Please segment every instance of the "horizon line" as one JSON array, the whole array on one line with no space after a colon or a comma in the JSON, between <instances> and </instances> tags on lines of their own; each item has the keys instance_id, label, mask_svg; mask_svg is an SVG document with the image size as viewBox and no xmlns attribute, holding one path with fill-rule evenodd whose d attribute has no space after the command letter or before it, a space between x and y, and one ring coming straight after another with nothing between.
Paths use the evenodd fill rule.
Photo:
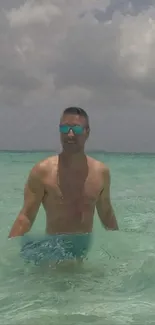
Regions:
<instances>
[{"instance_id":1,"label":"horizon line","mask_svg":"<svg viewBox=\"0 0 155 325\"><path fill-rule=\"evenodd\" d=\"M113 151L103 150L99 149L99 150L92 149L90 150L86 150L86 153L97 153L114 154L155 154L155 151L151 152L143 151ZM40 153L49 152L53 152L57 153L57 150L53 149L21 149L0 149L0 152L5 152L22 153Z\"/></svg>"}]
</instances>

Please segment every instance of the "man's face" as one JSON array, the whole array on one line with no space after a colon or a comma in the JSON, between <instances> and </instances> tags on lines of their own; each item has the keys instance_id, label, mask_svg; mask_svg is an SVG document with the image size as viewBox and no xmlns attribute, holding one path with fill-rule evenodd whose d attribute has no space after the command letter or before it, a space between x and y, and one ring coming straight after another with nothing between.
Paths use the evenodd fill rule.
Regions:
<instances>
[{"instance_id":1,"label":"man's face","mask_svg":"<svg viewBox=\"0 0 155 325\"><path fill-rule=\"evenodd\" d=\"M60 137L62 146L65 151L69 153L77 153L84 149L84 146L89 134L89 129L87 124L87 120L82 116L71 114L64 114L61 119L60 124Z\"/></svg>"}]
</instances>

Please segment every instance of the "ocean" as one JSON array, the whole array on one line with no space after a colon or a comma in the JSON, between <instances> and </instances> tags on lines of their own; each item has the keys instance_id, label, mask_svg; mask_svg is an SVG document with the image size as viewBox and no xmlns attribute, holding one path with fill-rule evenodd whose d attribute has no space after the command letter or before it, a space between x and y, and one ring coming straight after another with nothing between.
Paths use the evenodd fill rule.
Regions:
<instances>
[{"instance_id":1,"label":"ocean","mask_svg":"<svg viewBox=\"0 0 155 325\"><path fill-rule=\"evenodd\" d=\"M92 247L82 268L72 269L59 269L48 266L44 267L37 265L24 263L20 255L21 242L19 238L8 240L8 233L23 203L23 188L29 172L34 163L54 153L46 152L4 152L0 151L0 270L0 324L7 325L82 325L86 324L103 325L129 325L146 325L155 324L155 202L155 154L130 154L90 153L90 155L104 162L109 166L111 173L111 200L119 225L119 232L106 231L101 224L96 212L95 215ZM31 231L32 235L44 234L45 224L45 216L42 206Z\"/></svg>"}]
</instances>

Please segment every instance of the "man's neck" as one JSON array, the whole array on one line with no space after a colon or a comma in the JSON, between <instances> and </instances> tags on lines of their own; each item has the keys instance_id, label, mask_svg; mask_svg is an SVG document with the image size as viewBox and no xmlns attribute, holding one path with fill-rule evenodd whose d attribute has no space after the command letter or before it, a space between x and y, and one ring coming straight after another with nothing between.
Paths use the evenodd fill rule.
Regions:
<instances>
[{"instance_id":1,"label":"man's neck","mask_svg":"<svg viewBox=\"0 0 155 325\"><path fill-rule=\"evenodd\" d=\"M65 167L68 167L72 169L79 169L83 167L86 163L86 156L84 152L83 151L78 153L73 154L67 153L63 151L60 155L60 159Z\"/></svg>"}]
</instances>

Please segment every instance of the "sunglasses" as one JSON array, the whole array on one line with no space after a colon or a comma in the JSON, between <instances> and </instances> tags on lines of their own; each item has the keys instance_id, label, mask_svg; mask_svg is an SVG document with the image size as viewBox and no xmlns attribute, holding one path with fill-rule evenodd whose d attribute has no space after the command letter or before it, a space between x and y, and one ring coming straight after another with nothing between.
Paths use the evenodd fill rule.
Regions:
<instances>
[{"instance_id":1,"label":"sunglasses","mask_svg":"<svg viewBox=\"0 0 155 325\"><path fill-rule=\"evenodd\" d=\"M79 135L83 134L84 130L84 127L79 125L69 126L71 125L60 125L59 127L60 133L67 134L68 134L71 129L75 135Z\"/></svg>"}]
</instances>

